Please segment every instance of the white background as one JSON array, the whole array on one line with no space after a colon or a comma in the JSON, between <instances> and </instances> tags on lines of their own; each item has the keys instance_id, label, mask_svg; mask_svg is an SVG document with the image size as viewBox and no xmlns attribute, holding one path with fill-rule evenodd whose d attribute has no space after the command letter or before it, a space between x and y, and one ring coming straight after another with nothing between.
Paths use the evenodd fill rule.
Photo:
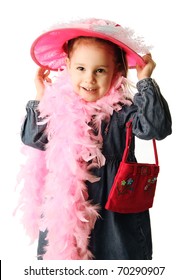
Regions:
<instances>
[{"instance_id":1,"label":"white background","mask_svg":"<svg viewBox=\"0 0 187 280\"><path fill-rule=\"evenodd\" d=\"M152 53L157 65L153 75L159 85L164 96L169 104L173 120L173 134L164 140L157 143L161 169L158 182L154 206L150 211L151 215L154 253L152 263L162 266L166 266L173 276L181 275L180 279L184 279L183 269L187 261L186 254L187 247L186 242L187 231L186 222L186 200L187 174L185 161L186 157L186 79L187 52L186 33L186 12L185 1L180 0L176 1L124 0L106 1L102 0L88 1L80 0L76 1L50 0L27 1L23 0L1 1L0 8L0 44L1 98L0 119L1 123L0 150L1 173L0 196L0 258L7 261L11 260L19 265L23 260L30 263L35 259L36 249L36 244L30 246L28 237L26 237L18 218L13 217L12 213L17 203L17 193L15 193L16 177L21 162L20 147L20 131L21 121L25 113L25 105L28 100L35 98L35 90L33 80L35 74L36 66L30 57L30 46L33 41L42 31L58 21L65 21L85 17L95 17L113 20L124 26L128 26L136 30L138 34L143 35L146 41L154 46ZM137 151L140 160L146 160L147 152L152 151L152 146L148 142L149 150L140 140L137 144Z\"/></svg>"}]
</instances>

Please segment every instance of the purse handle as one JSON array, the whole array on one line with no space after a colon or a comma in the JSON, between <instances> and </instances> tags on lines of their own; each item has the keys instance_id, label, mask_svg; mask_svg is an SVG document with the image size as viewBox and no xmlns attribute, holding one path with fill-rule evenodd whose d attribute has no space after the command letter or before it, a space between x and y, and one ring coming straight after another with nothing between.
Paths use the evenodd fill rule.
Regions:
<instances>
[{"instance_id":1,"label":"purse handle","mask_svg":"<svg viewBox=\"0 0 187 280\"><path fill-rule=\"evenodd\" d=\"M124 151L122 160L123 162L127 162L127 158L128 156L131 143L132 139L132 120L130 120L130 121L126 123L126 146ZM159 164L158 160L158 156L156 144L156 140L154 139L152 139L153 143L154 153L156 166L157 165Z\"/></svg>"}]
</instances>

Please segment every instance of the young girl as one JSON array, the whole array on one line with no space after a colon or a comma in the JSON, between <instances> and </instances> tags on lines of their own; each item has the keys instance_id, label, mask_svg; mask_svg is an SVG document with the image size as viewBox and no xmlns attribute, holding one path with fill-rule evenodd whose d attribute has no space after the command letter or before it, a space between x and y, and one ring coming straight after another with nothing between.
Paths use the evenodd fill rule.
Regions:
<instances>
[{"instance_id":1,"label":"young girl","mask_svg":"<svg viewBox=\"0 0 187 280\"><path fill-rule=\"evenodd\" d=\"M121 214L106 210L105 205L125 147L126 132L125 125L129 120L133 118L133 134L139 138L148 140L153 138L160 140L171 134L171 117L167 103L161 94L156 82L150 77L156 65L149 53L141 57L137 52L148 51L141 41L132 37L132 32L110 21L91 19L80 22L59 26L45 33L35 40L31 49L32 58L40 67L37 72L35 80L37 93L36 100L29 101L26 108L27 114L23 124L21 136L24 144L32 147L27 147L26 152L28 158L21 175L24 179L24 188L21 195L21 206L24 211L23 219L27 232L35 239L39 231L38 259L64 259L71 260L80 259L112 260L139 259L152 259L152 244L149 211L137 213ZM138 77L137 92L132 99L129 94L127 75L128 68L136 68ZM128 160L132 162L136 161L134 153L134 138ZM54 82L49 78L50 70L54 71L59 70Z\"/></svg>"}]
</instances>

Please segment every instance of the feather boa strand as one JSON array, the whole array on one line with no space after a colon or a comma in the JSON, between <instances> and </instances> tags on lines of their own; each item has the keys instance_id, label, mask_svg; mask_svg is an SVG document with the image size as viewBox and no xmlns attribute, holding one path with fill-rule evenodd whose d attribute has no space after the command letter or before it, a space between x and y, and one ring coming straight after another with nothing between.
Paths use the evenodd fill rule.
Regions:
<instances>
[{"instance_id":1,"label":"feather boa strand","mask_svg":"<svg viewBox=\"0 0 187 280\"><path fill-rule=\"evenodd\" d=\"M24 180L24 187L21 195L20 206L24 212L22 218L27 230L34 239L38 230L48 230L47 238L48 242L44 259L57 260L71 260L92 259L94 257L88 247L91 230L94 228L95 223L99 216L99 205L94 205L88 199L86 181L96 182L100 179L92 175L90 169L94 167L99 168L105 164L105 159L102 153L102 146L103 142L101 132L101 123L103 120L109 122L111 116L114 110L120 110L122 105L118 104L125 104L129 105L132 103L126 99L123 91L121 91L122 77L115 85L106 96L96 102L88 103L82 100L81 97L73 92L66 70L64 70L53 85L48 85L44 97L39 105L40 116L47 124L46 130L49 140L45 151L39 151L35 149L27 147L29 159L26 164L22 169L21 176Z\"/></svg>"}]
</instances>

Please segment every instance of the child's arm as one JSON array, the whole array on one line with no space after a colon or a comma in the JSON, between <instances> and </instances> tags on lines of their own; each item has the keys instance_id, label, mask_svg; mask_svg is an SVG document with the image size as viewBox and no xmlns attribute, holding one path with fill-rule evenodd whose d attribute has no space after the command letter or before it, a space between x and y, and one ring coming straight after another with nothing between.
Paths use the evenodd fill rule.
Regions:
<instances>
[{"instance_id":1,"label":"child's arm","mask_svg":"<svg viewBox=\"0 0 187 280\"><path fill-rule=\"evenodd\" d=\"M45 145L47 144L48 140L46 134L45 135L46 124L39 124L37 123L41 122L41 118L39 118L39 112L37 108L38 108L39 101L35 100L31 100L27 103L26 107L26 111L27 113L22 126L21 131L21 139L24 144L41 150L45 150Z\"/></svg>"},{"instance_id":2,"label":"child's arm","mask_svg":"<svg viewBox=\"0 0 187 280\"><path fill-rule=\"evenodd\" d=\"M26 110L27 113L21 129L21 139L24 144L41 150L45 150L45 146L48 141L45 132L46 124L38 124L42 121L39 117L38 105L43 96L45 88L45 81L47 82L51 82L51 79L48 77L50 73L50 71L43 68L39 68L36 73L35 77L36 95L36 100L32 100L27 103Z\"/></svg>"},{"instance_id":3,"label":"child's arm","mask_svg":"<svg viewBox=\"0 0 187 280\"><path fill-rule=\"evenodd\" d=\"M153 60L151 54L146 54L143 58L145 62L144 66L136 65L137 75L139 81L137 84L138 93L134 97L133 104L137 106L137 111L134 115L133 119L133 131L136 136L143 139L150 139L154 138L159 140L164 139L167 135L171 134L171 126L172 122L169 108L167 102L162 95L158 86L154 80L151 77L153 71L157 64Z\"/></svg>"},{"instance_id":4,"label":"child's arm","mask_svg":"<svg viewBox=\"0 0 187 280\"><path fill-rule=\"evenodd\" d=\"M171 127L172 125L172 121L169 108L167 102L162 95L160 91L159 87L156 83L152 78L147 78L140 80L137 84L138 93L134 97L133 102L136 107L136 111L133 115L133 133L138 137L142 139L146 139L148 140L154 138L158 140L164 139L166 137L171 134L172 131Z\"/></svg>"}]
</instances>

